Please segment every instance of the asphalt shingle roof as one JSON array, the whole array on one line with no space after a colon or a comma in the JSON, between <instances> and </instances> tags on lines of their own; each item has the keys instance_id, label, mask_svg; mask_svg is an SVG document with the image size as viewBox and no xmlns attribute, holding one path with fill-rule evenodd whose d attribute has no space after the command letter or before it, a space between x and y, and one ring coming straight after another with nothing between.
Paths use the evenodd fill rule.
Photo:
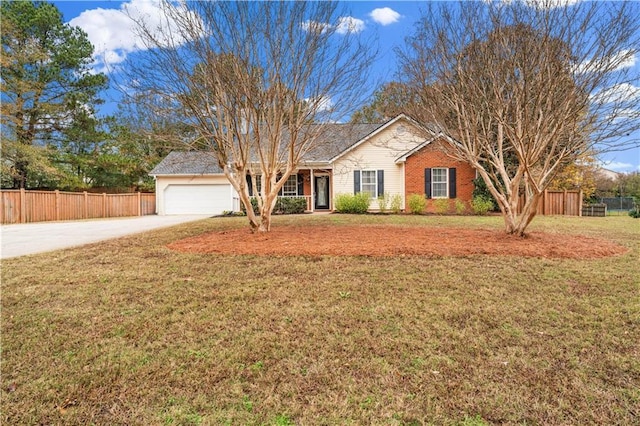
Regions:
<instances>
[{"instance_id":1,"label":"asphalt shingle roof","mask_svg":"<svg viewBox=\"0 0 640 426\"><path fill-rule=\"evenodd\" d=\"M384 125L385 124L337 124L310 125L301 132L318 132L313 148L305 154L301 163L320 163L329 161ZM223 173L214 155L210 152L198 151L191 151L187 152L173 151L156 166L149 174L154 175L186 175L219 174ZM285 139L282 144L287 144ZM316 128L313 126L322 126Z\"/></svg>"},{"instance_id":2,"label":"asphalt shingle roof","mask_svg":"<svg viewBox=\"0 0 640 426\"><path fill-rule=\"evenodd\" d=\"M198 151L183 152L177 151L173 151L168 155L148 174L153 175L189 175L222 174L223 170L219 167L218 162L214 155L210 152Z\"/></svg>"}]
</instances>

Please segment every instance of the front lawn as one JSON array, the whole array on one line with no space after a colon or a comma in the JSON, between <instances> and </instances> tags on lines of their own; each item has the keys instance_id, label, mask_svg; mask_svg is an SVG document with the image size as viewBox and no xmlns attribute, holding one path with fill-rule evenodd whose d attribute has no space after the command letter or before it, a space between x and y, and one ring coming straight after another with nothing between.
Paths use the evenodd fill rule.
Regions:
<instances>
[{"instance_id":1,"label":"front lawn","mask_svg":"<svg viewBox=\"0 0 640 426\"><path fill-rule=\"evenodd\" d=\"M625 216L600 218L536 217L530 231L611 240L631 250L622 255L586 260L486 255L369 257L351 256L219 255L172 251L165 246L170 243L211 231L220 232L246 226L244 218L216 218L79 248L2 261L1 328L2 424L213 424L256 425L377 424L400 425L423 424L469 425L494 424L633 424L640 415L640 221ZM483 217L307 215L275 218L274 226L306 226L396 225L432 228L434 233L448 227L502 230L501 217Z\"/></svg>"}]
</instances>

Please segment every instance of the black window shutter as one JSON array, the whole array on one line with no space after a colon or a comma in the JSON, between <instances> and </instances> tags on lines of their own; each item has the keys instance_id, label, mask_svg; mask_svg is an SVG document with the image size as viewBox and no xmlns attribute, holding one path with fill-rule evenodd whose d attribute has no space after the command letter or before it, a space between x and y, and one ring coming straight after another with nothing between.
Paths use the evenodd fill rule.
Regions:
<instances>
[{"instance_id":1,"label":"black window shutter","mask_svg":"<svg viewBox=\"0 0 640 426\"><path fill-rule=\"evenodd\" d=\"M356 194L360 192L360 179L361 175L360 170L354 170L354 194Z\"/></svg>"},{"instance_id":2,"label":"black window shutter","mask_svg":"<svg viewBox=\"0 0 640 426\"><path fill-rule=\"evenodd\" d=\"M303 175L299 174L297 176L297 195L304 195L304 179Z\"/></svg>"},{"instance_id":3,"label":"black window shutter","mask_svg":"<svg viewBox=\"0 0 640 426\"><path fill-rule=\"evenodd\" d=\"M449 198L454 199L457 197L456 190L456 168L449 168Z\"/></svg>"},{"instance_id":4,"label":"black window shutter","mask_svg":"<svg viewBox=\"0 0 640 426\"><path fill-rule=\"evenodd\" d=\"M251 175L247 174L246 176L247 184L248 188L249 196L253 196L253 192L252 181Z\"/></svg>"},{"instance_id":5,"label":"black window shutter","mask_svg":"<svg viewBox=\"0 0 640 426\"><path fill-rule=\"evenodd\" d=\"M424 172L425 176L425 194L426 198L431 198L431 168L425 168Z\"/></svg>"},{"instance_id":6,"label":"black window shutter","mask_svg":"<svg viewBox=\"0 0 640 426\"><path fill-rule=\"evenodd\" d=\"M384 170L378 170L377 173L377 193L378 197L382 197L384 194Z\"/></svg>"}]
</instances>

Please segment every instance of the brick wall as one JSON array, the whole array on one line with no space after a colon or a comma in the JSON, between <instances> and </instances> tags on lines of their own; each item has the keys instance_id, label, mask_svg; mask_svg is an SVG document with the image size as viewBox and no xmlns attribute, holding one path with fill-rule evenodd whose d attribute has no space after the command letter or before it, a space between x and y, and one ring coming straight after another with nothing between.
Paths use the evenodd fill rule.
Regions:
<instances>
[{"instance_id":1,"label":"brick wall","mask_svg":"<svg viewBox=\"0 0 640 426\"><path fill-rule=\"evenodd\" d=\"M449 143L442 139L439 139L427 145L417 152L408 157L405 164L405 196L407 200L410 195L415 193L425 196L425 168L456 168L456 197L464 202L468 208L471 201L474 188L473 180L476 176L475 170L470 165L465 162L457 161L446 154L446 149ZM433 199L427 200L427 212L434 212ZM451 211L454 211L454 206L455 200L449 200Z\"/></svg>"}]
</instances>

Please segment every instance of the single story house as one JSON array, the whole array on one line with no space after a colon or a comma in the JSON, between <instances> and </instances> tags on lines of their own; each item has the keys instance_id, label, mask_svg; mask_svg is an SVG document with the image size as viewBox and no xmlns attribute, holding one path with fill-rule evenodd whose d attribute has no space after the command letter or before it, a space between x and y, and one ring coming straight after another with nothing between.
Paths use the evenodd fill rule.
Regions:
<instances>
[{"instance_id":1,"label":"single story house","mask_svg":"<svg viewBox=\"0 0 640 426\"><path fill-rule=\"evenodd\" d=\"M366 192L371 194L371 211L379 210L378 197L386 193L391 197L399 193L402 199L402 209L411 194L420 194L429 199L458 199L468 204L471 200L476 172L468 163L457 161L445 153L450 141L443 133L426 130L406 115L402 114L382 124L323 124L321 141L316 148L305 155L297 170L282 187L281 197L304 197L307 201L307 211L331 211L336 194ZM225 211L236 211L240 209L239 197L210 152L181 152L173 151L149 173L155 178L157 211L158 215L185 214L219 214ZM433 211L433 202L427 202L427 211Z\"/></svg>"}]
</instances>

